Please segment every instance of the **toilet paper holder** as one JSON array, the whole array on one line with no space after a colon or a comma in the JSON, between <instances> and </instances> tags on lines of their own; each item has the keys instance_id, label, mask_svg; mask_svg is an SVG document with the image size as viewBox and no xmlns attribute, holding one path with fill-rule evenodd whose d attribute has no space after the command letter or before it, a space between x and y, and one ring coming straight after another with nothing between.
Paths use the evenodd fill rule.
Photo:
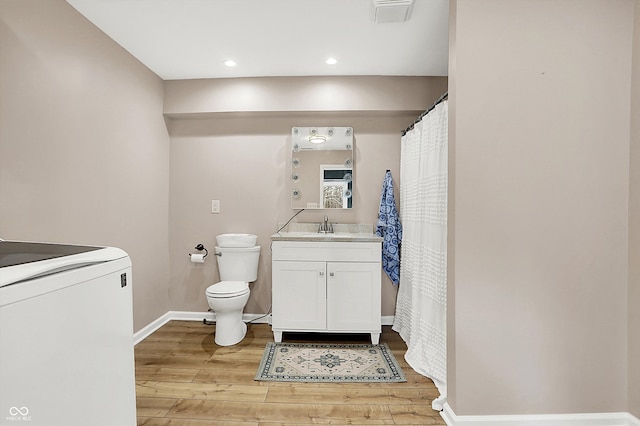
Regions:
<instances>
[{"instance_id":1,"label":"toilet paper holder","mask_svg":"<svg viewBox=\"0 0 640 426\"><path fill-rule=\"evenodd\" d=\"M208 250L202 245L204 244L197 244L194 248L199 251L203 251L205 252L204 257L206 258L208 254ZM191 257L191 253L189 253L188 256Z\"/></svg>"}]
</instances>

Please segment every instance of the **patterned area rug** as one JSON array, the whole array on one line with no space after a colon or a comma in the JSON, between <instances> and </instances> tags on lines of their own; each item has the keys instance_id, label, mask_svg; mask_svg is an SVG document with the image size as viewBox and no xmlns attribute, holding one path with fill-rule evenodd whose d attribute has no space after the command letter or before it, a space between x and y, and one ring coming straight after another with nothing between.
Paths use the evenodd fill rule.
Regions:
<instances>
[{"instance_id":1,"label":"patterned area rug","mask_svg":"<svg viewBox=\"0 0 640 426\"><path fill-rule=\"evenodd\" d=\"M266 347L255 380L262 381L307 382L407 382L404 374L387 345L353 344L281 343L269 342Z\"/></svg>"}]
</instances>

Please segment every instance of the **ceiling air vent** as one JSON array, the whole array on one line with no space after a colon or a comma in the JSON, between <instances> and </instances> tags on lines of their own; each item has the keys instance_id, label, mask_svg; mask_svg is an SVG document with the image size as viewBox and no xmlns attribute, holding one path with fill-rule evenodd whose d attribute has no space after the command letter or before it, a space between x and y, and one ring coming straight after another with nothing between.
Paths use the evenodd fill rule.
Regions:
<instances>
[{"instance_id":1,"label":"ceiling air vent","mask_svg":"<svg viewBox=\"0 0 640 426\"><path fill-rule=\"evenodd\" d=\"M396 23L408 21L412 10L413 0L372 0L372 20L376 23Z\"/></svg>"}]
</instances>

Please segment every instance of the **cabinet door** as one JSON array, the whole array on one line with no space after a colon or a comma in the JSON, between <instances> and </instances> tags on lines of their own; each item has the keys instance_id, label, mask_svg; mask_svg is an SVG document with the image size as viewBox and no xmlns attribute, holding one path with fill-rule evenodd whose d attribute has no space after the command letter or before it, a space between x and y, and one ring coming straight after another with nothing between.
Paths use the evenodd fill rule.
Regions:
<instances>
[{"instance_id":1,"label":"cabinet door","mask_svg":"<svg viewBox=\"0 0 640 426\"><path fill-rule=\"evenodd\" d=\"M274 329L326 330L326 289L325 262L273 261L272 266L272 325Z\"/></svg>"},{"instance_id":2,"label":"cabinet door","mask_svg":"<svg viewBox=\"0 0 640 426\"><path fill-rule=\"evenodd\" d=\"M381 326L381 271L379 263L355 263L328 262L327 267L327 330L332 331L352 331L375 332L380 330Z\"/></svg>"}]
</instances>

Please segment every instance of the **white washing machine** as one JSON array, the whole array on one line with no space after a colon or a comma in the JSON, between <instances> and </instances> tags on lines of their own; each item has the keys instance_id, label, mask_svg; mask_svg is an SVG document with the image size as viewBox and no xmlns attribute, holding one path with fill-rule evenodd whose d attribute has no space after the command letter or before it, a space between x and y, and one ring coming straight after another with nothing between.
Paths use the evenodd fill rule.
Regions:
<instances>
[{"instance_id":1,"label":"white washing machine","mask_svg":"<svg viewBox=\"0 0 640 426\"><path fill-rule=\"evenodd\" d=\"M111 247L95 247L11 241L0 241L0 425L24 424L48 426L98 425L111 426L132 426L136 424L135 379L134 368L131 261L124 251Z\"/></svg>"}]
</instances>

